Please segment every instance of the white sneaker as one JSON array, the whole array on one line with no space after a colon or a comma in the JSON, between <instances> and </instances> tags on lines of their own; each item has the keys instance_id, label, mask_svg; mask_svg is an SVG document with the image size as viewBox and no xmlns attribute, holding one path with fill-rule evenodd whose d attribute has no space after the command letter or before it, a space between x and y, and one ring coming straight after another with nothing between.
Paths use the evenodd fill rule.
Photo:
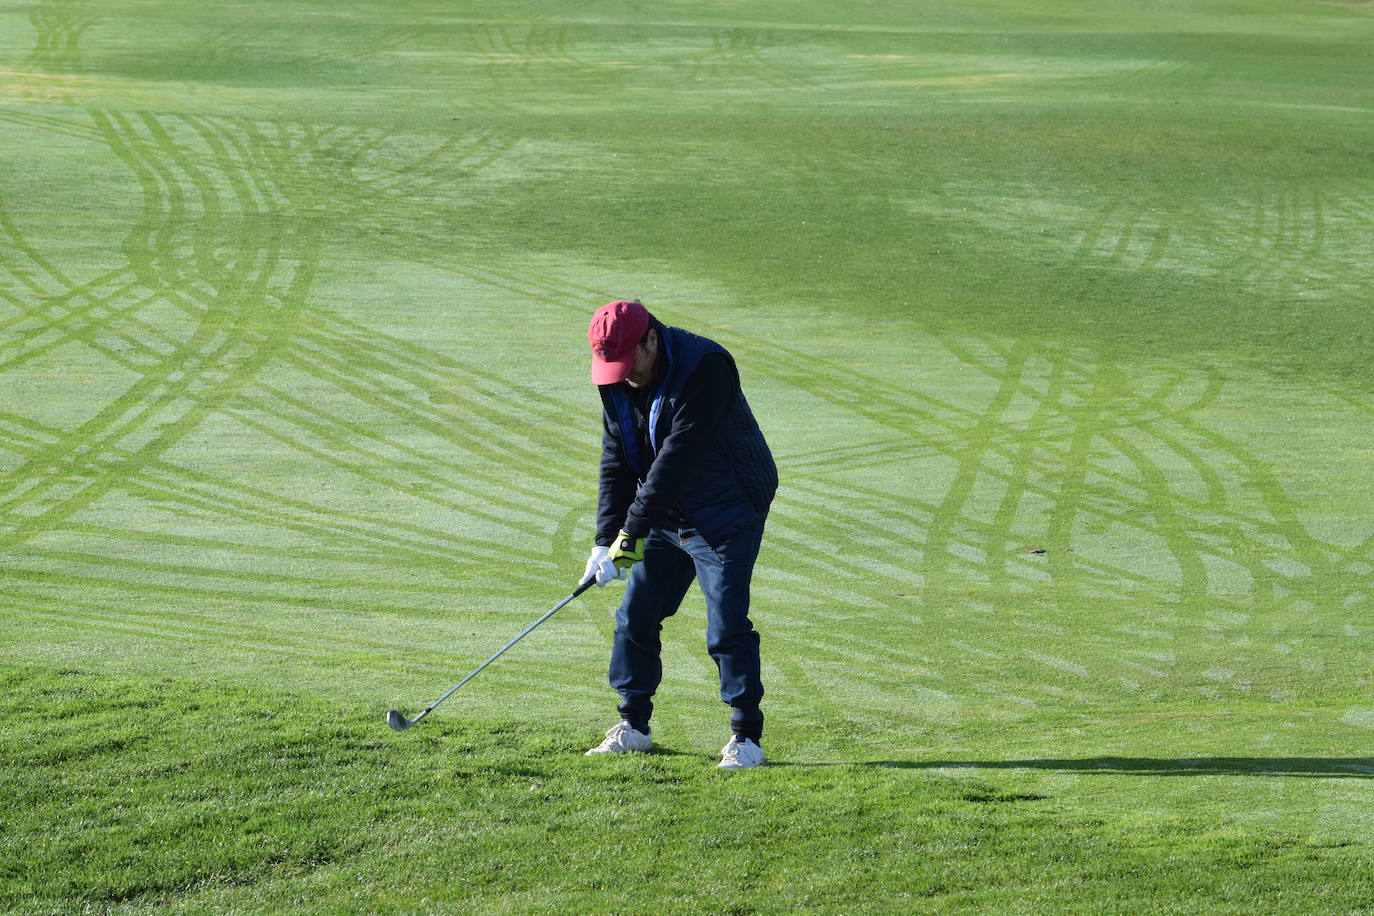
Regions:
<instances>
[{"instance_id":1,"label":"white sneaker","mask_svg":"<svg viewBox=\"0 0 1374 916\"><path fill-rule=\"evenodd\" d=\"M653 745L651 735L638 731L627 722L622 720L607 732L604 740L597 746L587 751L586 756L617 753L649 751Z\"/></svg>"},{"instance_id":2,"label":"white sneaker","mask_svg":"<svg viewBox=\"0 0 1374 916\"><path fill-rule=\"evenodd\" d=\"M743 769L756 767L765 764L765 756L761 747L751 739L742 739L737 736L733 736L722 750L722 759L717 768L726 769Z\"/></svg>"}]
</instances>

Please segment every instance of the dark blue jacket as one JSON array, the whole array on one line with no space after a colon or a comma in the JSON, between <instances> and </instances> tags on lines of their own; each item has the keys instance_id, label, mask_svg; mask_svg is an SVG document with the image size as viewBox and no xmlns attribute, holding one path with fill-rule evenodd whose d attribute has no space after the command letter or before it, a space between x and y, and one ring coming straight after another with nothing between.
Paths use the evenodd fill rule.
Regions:
<instances>
[{"instance_id":1,"label":"dark blue jacket","mask_svg":"<svg viewBox=\"0 0 1374 916\"><path fill-rule=\"evenodd\" d=\"M766 442L742 392L734 360L722 346L706 338L656 323L661 343L655 381L642 392L623 384L601 386L604 428L596 543L609 545L622 527L632 536L644 536L650 527L694 528L713 546L726 542L736 531L766 516L778 484L777 470Z\"/></svg>"}]
</instances>

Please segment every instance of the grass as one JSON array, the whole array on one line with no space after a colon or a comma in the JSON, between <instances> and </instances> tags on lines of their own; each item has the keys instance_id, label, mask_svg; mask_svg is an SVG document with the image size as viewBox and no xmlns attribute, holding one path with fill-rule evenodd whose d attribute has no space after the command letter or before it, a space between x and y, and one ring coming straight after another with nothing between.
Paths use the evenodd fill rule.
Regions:
<instances>
[{"instance_id":1,"label":"grass","mask_svg":"<svg viewBox=\"0 0 1374 916\"><path fill-rule=\"evenodd\" d=\"M1192 810L1178 798L1200 790L1227 799L1305 795L1314 781L1333 797L1366 770L1343 760L1112 760L1012 762L989 771L954 762L891 760L815 763L784 758L745 779L713 770L711 754L669 742L656 753L623 760L585 760L580 731L519 719L431 728L399 740L378 729L369 709L335 705L329 719L300 715L313 698L152 678L131 682L30 667L11 671L5 685L7 734L20 745L5 789L26 816L5 831L30 867L7 875L19 912L45 912L78 901L99 907L241 910L313 908L367 910L462 905L502 911L684 909L718 912L914 908L933 903L1014 909L1169 909L1168 901L1243 911L1303 907L1315 881L1331 888L1324 905L1355 911L1369 902L1360 877L1370 861L1358 835L1306 834L1260 819L1246 805L1229 814ZM1064 791L1068 772L1113 783L1111 788Z\"/></svg>"},{"instance_id":2,"label":"grass","mask_svg":"<svg viewBox=\"0 0 1374 916\"><path fill-rule=\"evenodd\" d=\"M680 912L880 911L1367 911L1374 700L1369 583L1374 567L1370 268L1374 199L1368 164L1371 10L1339 2L1063 3L546 3L67 2L0 6L0 673L0 909L17 910ZM743 775L714 770L726 734L696 595L667 626L655 755L608 762L580 755L614 719L604 676L615 593L588 592L408 733L384 729L386 708L414 714L571 589L592 533L598 404L586 377L585 320L599 303L638 295L666 319L722 340L734 353L783 475L756 581L754 615L763 635L770 767Z\"/></svg>"}]
</instances>

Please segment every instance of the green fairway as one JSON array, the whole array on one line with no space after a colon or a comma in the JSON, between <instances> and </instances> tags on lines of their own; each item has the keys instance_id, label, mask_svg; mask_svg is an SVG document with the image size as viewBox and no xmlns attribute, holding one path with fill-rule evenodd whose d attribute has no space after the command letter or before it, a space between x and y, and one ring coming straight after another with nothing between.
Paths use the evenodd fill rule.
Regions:
<instances>
[{"instance_id":1,"label":"green fairway","mask_svg":"<svg viewBox=\"0 0 1374 916\"><path fill-rule=\"evenodd\" d=\"M1171 2L492 2L0 2L0 798L0 911L663 912L1374 912L1374 281L1374 4L1310 0ZM581 756L617 718L605 673L620 585L583 594L409 732L384 727L389 707L413 716L574 588L593 535L601 405L588 378L587 319L602 302L627 296L731 349L782 476L755 580L753 617L762 635L769 767L732 775L714 769L728 730L696 593L667 625L654 754L609 760Z\"/></svg>"}]
</instances>

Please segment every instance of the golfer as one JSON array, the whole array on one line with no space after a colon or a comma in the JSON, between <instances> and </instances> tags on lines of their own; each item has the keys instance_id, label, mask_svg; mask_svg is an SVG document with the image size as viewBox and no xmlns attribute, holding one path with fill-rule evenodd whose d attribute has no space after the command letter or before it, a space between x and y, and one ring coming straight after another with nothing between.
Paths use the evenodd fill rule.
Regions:
<instances>
[{"instance_id":1,"label":"golfer","mask_svg":"<svg viewBox=\"0 0 1374 916\"><path fill-rule=\"evenodd\" d=\"M662 674L660 633L663 620L675 613L694 579L699 582L707 604L707 651L718 666L721 698L730 708L732 736L722 752L721 769L743 769L763 764L759 637L748 616L750 584L767 514L778 484L775 462L743 394L733 357L716 342L658 322L638 301L614 301L598 309L590 322L591 375L603 402L603 442L595 544L581 582L594 578L598 587L627 576L627 586L618 610L608 679L621 698L618 723L588 755L648 750L652 745L650 719Z\"/></svg>"}]
</instances>

